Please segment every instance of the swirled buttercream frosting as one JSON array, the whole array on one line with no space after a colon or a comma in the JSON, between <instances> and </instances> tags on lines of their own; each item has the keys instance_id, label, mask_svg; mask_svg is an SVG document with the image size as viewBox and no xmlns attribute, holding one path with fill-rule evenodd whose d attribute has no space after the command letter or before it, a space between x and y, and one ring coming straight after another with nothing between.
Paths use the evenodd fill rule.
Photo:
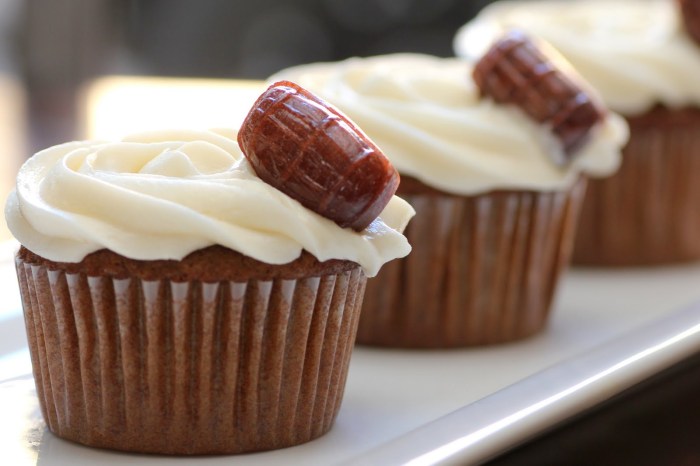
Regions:
<instances>
[{"instance_id":1,"label":"swirled buttercream frosting","mask_svg":"<svg viewBox=\"0 0 700 466\"><path fill-rule=\"evenodd\" d=\"M306 250L320 261L335 259L349 260L360 264L369 276L374 276L385 262L409 254L410 247L402 232L414 211L404 200L394 196L380 216L361 232L341 228L332 221L317 214L259 179L241 154L234 135L211 131L171 131L137 135L118 142L72 142L52 147L34 155L20 168L16 187L7 200L5 214L10 231L27 249L49 260L60 262L79 262L89 253L105 248L129 258L138 260L181 259L195 250L217 244L270 264L289 263Z\"/></svg>"},{"instance_id":2,"label":"swirled buttercream frosting","mask_svg":"<svg viewBox=\"0 0 700 466\"><path fill-rule=\"evenodd\" d=\"M298 83L334 105L351 118L383 151L402 175L408 175L442 191L465 195L471 195L498 189L520 189L546 191L565 189L572 185L582 173L592 176L604 176L616 171L620 162L620 150L628 138L627 126L621 117L610 112L592 131L590 140L567 166L559 166L551 161L552 144L557 144L550 132L512 105L502 105L481 96L471 77L472 65L466 60L455 58L441 58L418 54L395 54L365 58L353 58L340 62L303 65L283 70L269 80L287 79Z\"/></svg>"},{"instance_id":3,"label":"swirled buttercream frosting","mask_svg":"<svg viewBox=\"0 0 700 466\"><path fill-rule=\"evenodd\" d=\"M601 95L608 107L617 112L627 115L642 114L658 103L672 108L700 105L700 86L696 83L700 72L700 48L684 29L677 2L670 0L531 0L527 1L499 1L485 8L471 21L460 29L454 40L455 52L460 56L476 59L506 30L517 28L545 40L554 46Z\"/></svg>"}]
</instances>

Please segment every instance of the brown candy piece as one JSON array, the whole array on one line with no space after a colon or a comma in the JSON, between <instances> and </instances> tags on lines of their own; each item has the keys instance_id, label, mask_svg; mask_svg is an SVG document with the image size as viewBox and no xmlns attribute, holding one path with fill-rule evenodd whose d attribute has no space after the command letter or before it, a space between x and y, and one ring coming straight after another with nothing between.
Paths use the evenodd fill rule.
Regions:
<instances>
[{"instance_id":1,"label":"brown candy piece","mask_svg":"<svg viewBox=\"0 0 700 466\"><path fill-rule=\"evenodd\" d=\"M257 100L245 119L238 134L238 142L244 154L261 179L300 202L304 206L334 221L343 228L350 227L358 231L367 227L381 212L397 189L399 182L398 172L375 144L344 115L321 99L292 82L280 81L270 86Z\"/></svg>"},{"instance_id":2,"label":"brown candy piece","mask_svg":"<svg viewBox=\"0 0 700 466\"><path fill-rule=\"evenodd\" d=\"M603 118L604 110L590 96L561 70L523 33L516 30L508 33L494 44L474 67L473 78L483 95L487 95L500 103L512 103L518 106L532 118L550 127L552 132L561 142L564 152L569 158L584 145L588 138L591 128Z\"/></svg>"},{"instance_id":3,"label":"brown candy piece","mask_svg":"<svg viewBox=\"0 0 700 466\"><path fill-rule=\"evenodd\" d=\"M696 43L700 44L700 0L677 0L685 28L689 35L694 39Z\"/></svg>"}]
</instances>

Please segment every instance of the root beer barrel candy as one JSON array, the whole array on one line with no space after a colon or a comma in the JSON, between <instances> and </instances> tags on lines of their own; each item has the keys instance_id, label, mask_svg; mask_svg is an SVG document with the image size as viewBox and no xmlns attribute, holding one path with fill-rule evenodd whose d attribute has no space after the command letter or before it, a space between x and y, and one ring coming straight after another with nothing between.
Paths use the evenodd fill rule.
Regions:
<instances>
[{"instance_id":1,"label":"root beer barrel candy","mask_svg":"<svg viewBox=\"0 0 700 466\"><path fill-rule=\"evenodd\" d=\"M587 142L591 128L603 118L603 110L591 97L551 61L529 38L519 31L511 31L493 45L476 65L473 71L473 78L483 95L488 95L498 102L516 104L533 119L548 126L561 143L565 154L570 157Z\"/></svg>"},{"instance_id":2,"label":"root beer barrel candy","mask_svg":"<svg viewBox=\"0 0 700 466\"><path fill-rule=\"evenodd\" d=\"M319 98L292 82L280 81L270 86L258 99L244 120L238 135L238 141L242 151L260 178L298 201L306 207L334 221L343 228L350 227L359 231L367 227L381 212L397 189L399 182L399 174L375 144L343 114Z\"/></svg>"},{"instance_id":3,"label":"root beer barrel candy","mask_svg":"<svg viewBox=\"0 0 700 466\"><path fill-rule=\"evenodd\" d=\"M690 36L694 39L696 43L700 44L700 0L677 0L680 9L683 22L686 30Z\"/></svg>"}]
</instances>

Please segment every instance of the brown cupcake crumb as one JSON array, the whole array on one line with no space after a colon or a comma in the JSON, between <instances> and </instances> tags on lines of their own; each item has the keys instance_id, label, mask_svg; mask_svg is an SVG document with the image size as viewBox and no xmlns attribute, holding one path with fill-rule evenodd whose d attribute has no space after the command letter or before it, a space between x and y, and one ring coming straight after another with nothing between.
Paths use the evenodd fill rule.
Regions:
<instances>
[{"instance_id":1,"label":"brown cupcake crumb","mask_svg":"<svg viewBox=\"0 0 700 466\"><path fill-rule=\"evenodd\" d=\"M311 276L342 273L358 266L355 262L335 259L321 262L308 252L303 250L299 258L286 264L268 264L222 246L216 245L194 251L181 260L152 260L148 261L131 259L105 249L89 254L80 263L54 262L37 255L22 246L18 254L24 262L46 266L50 270L61 270L67 273L84 273L89 276L106 276L114 278L136 277L145 280L155 280L166 279L178 282L197 280L202 282L261 280L278 278L287 279L294 279Z\"/></svg>"}]
</instances>

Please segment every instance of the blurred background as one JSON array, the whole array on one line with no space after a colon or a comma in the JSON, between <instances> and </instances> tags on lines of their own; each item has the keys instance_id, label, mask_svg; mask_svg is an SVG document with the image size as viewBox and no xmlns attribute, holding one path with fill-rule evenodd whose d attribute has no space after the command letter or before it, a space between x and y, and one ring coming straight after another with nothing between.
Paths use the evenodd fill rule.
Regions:
<instances>
[{"instance_id":1,"label":"blurred background","mask_svg":"<svg viewBox=\"0 0 700 466\"><path fill-rule=\"evenodd\" d=\"M0 195L3 200L13 183L20 162L39 149L70 140L113 135L93 129L98 125L122 128L121 123L144 126L170 123L179 114L189 114L208 124L217 107L221 113L236 100L220 99L236 79L262 79L283 68L297 64L403 51L430 53L440 56L452 55L452 38L457 29L490 1L436 0L95 0L0 0ZM105 76L132 76L131 80L106 81ZM8 236L1 221L0 238ZM169 106L181 100L178 112ZM188 95L189 108L181 104Z\"/></svg>"},{"instance_id":2,"label":"blurred background","mask_svg":"<svg viewBox=\"0 0 700 466\"><path fill-rule=\"evenodd\" d=\"M26 92L31 151L71 138L75 132L76 92L88 81L102 75L133 75L228 78L263 78L280 69L295 64L401 51L425 52L443 56L452 55L451 40L457 29L488 1L432 0L197 0L0 0L0 69L18 78Z\"/></svg>"}]
</instances>

